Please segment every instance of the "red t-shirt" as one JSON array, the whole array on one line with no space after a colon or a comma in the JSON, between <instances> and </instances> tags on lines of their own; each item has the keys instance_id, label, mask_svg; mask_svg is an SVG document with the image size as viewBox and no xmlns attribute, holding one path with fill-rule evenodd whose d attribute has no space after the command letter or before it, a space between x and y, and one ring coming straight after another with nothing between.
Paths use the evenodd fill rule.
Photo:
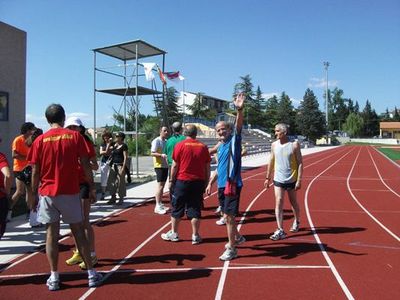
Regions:
<instances>
[{"instance_id":1,"label":"red t-shirt","mask_svg":"<svg viewBox=\"0 0 400 300\"><path fill-rule=\"evenodd\" d=\"M53 128L38 137L34 142L28 155L28 161L33 165L38 165L40 172L40 181L39 194L45 196L69 195L79 193L79 164L78 159L81 157L89 157L89 149L80 133L72 130L61 128Z\"/></svg>"},{"instance_id":2,"label":"red t-shirt","mask_svg":"<svg viewBox=\"0 0 400 300\"><path fill-rule=\"evenodd\" d=\"M5 187L4 184L4 176L2 172L1 173L1 169L5 167L9 167L6 157L3 153L0 152L0 198L7 196L5 192L3 191Z\"/></svg>"},{"instance_id":3,"label":"red t-shirt","mask_svg":"<svg viewBox=\"0 0 400 300\"><path fill-rule=\"evenodd\" d=\"M205 164L210 163L211 159L208 149L205 145L195 139L187 138L187 139L177 144L174 149L172 157L178 167L178 172L176 178L179 180L191 181L198 180L206 180L205 168Z\"/></svg>"},{"instance_id":4,"label":"red t-shirt","mask_svg":"<svg viewBox=\"0 0 400 300\"><path fill-rule=\"evenodd\" d=\"M88 156L90 159L96 157L96 154L95 149L92 143L88 140L84 138L85 143L89 150L89 156ZM86 173L85 175L84 167L83 169L80 163L79 164L79 183L86 183L88 182L88 178L86 178Z\"/></svg>"}]
</instances>

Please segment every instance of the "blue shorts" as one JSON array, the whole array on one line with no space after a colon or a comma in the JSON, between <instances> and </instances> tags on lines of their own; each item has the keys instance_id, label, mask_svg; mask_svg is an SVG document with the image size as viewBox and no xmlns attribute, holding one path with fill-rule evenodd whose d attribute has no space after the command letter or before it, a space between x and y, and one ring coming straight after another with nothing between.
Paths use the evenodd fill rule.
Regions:
<instances>
[{"instance_id":1,"label":"blue shorts","mask_svg":"<svg viewBox=\"0 0 400 300\"><path fill-rule=\"evenodd\" d=\"M205 181L187 181L177 180L174 187L172 195L172 207L173 207L171 215L173 218L180 219L184 216L186 210L186 214L189 219L195 218L199 219L201 216L201 208L203 200L203 195L205 187Z\"/></svg>"},{"instance_id":2,"label":"blue shorts","mask_svg":"<svg viewBox=\"0 0 400 300\"><path fill-rule=\"evenodd\" d=\"M277 187L283 188L285 190L291 190L295 188L296 184L296 182L286 183L284 183L278 182L274 180L274 186Z\"/></svg>"},{"instance_id":3,"label":"blue shorts","mask_svg":"<svg viewBox=\"0 0 400 300\"><path fill-rule=\"evenodd\" d=\"M237 194L234 196L226 196L224 193L225 187L221 187L223 188L218 188L218 198L220 207L222 212L228 215L237 216L239 212L239 209L240 195L242 187L238 187L237 190Z\"/></svg>"}]
</instances>

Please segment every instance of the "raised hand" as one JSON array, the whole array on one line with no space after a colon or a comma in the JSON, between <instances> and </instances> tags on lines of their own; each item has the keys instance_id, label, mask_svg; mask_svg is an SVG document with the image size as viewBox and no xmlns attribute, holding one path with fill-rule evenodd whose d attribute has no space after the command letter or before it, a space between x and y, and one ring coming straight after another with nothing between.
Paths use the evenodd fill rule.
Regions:
<instances>
[{"instance_id":1,"label":"raised hand","mask_svg":"<svg viewBox=\"0 0 400 300\"><path fill-rule=\"evenodd\" d=\"M238 110L242 109L244 104L245 98L245 94L242 92L238 94L233 102L235 106Z\"/></svg>"}]
</instances>

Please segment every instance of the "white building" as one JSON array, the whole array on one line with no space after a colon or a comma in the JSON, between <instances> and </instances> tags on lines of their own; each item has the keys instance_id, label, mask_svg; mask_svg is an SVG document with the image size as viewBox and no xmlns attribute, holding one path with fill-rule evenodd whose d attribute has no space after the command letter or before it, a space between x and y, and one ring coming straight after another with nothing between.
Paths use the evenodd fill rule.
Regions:
<instances>
[{"instance_id":1,"label":"white building","mask_svg":"<svg viewBox=\"0 0 400 300\"><path fill-rule=\"evenodd\" d=\"M193 113L187 108L187 105L193 105L193 104L195 100L196 96L200 94L202 98L202 103L209 108L215 109L218 113L224 112L228 107L230 103L226 100L221 99L200 93L186 92L181 92L179 97L178 98L178 105L182 108L182 112L186 115L189 115Z\"/></svg>"}]
</instances>

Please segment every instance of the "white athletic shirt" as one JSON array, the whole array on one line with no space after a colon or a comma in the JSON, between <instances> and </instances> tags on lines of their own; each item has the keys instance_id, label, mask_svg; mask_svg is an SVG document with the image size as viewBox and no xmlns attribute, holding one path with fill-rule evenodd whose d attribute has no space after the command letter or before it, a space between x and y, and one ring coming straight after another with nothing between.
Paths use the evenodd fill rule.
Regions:
<instances>
[{"instance_id":1,"label":"white athletic shirt","mask_svg":"<svg viewBox=\"0 0 400 300\"><path fill-rule=\"evenodd\" d=\"M297 181L298 173L298 166L296 158L293 149L293 142L288 142L282 145L279 140L274 142L274 154L275 158L274 167L274 181L282 183L292 183Z\"/></svg>"}]
</instances>

